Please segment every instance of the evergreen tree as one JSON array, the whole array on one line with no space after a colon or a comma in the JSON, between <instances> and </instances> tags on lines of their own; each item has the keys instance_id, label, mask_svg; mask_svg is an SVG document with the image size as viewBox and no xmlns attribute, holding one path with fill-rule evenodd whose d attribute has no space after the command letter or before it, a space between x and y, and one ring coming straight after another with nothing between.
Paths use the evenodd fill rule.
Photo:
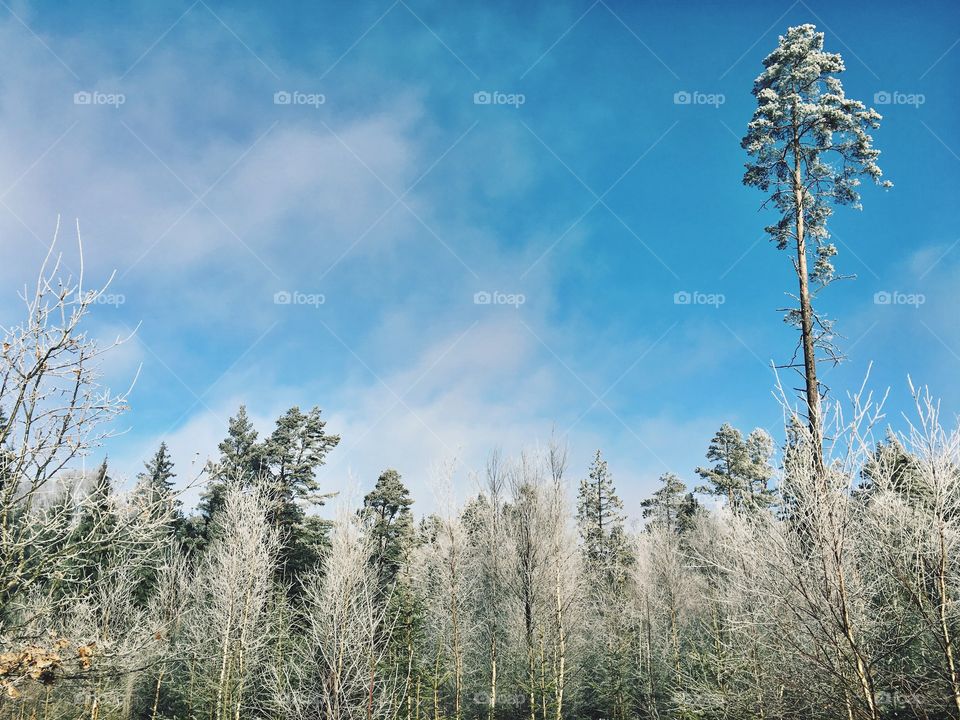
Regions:
<instances>
[{"instance_id":1,"label":"evergreen tree","mask_svg":"<svg viewBox=\"0 0 960 720\"><path fill-rule=\"evenodd\" d=\"M203 544L209 541L209 530L213 516L222 508L226 490L232 486L261 488L267 495L270 505L268 519L279 534L281 542L280 563L281 573L289 582L318 563L325 542L327 522L306 512L309 508L321 505L328 495L320 494L316 470L324 464L327 453L339 444L340 436L327 434L318 406L304 413L295 405L278 419L271 435L261 442L247 414L245 406L241 406L236 416L230 419L227 437L219 445L220 459L207 467L211 476L199 507L203 528Z\"/></svg>"},{"instance_id":2,"label":"evergreen tree","mask_svg":"<svg viewBox=\"0 0 960 720\"><path fill-rule=\"evenodd\" d=\"M582 552L584 558L588 621L594 629L586 643L582 680L586 692L580 703L577 715L587 718L625 720L628 708L632 703L628 698L631 686L626 670L629 664L626 655L630 643L620 609L626 601L628 586L628 570L634 559L624 528L622 505L606 462L598 449L586 480L581 480L578 497L578 525L583 543Z\"/></svg>"},{"instance_id":3,"label":"evergreen tree","mask_svg":"<svg viewBox=\"0 0 960 720\"><path fill-rule=\"evenodd\" d=\"M209 527L214 515L222 509L227 489L234 484L250 485L258 478L262 470L262 447L257 441L258 435L247 414L245 406L241 405L236 416L229 418L228 435L219 445L220 457L217 462L208 464L207 469L209 479L204 493L199 504L199 509L205 529Z\"/></svg>"},{"instance_id":4,"label":"evergreen tree","mask_svg":"<svg viewBox=\"0 0 960 720\"><path fill-rule=\"evenodd\" d=\"M642 501L643 518L647 520L646 530L663 529L681 534L689 530L693 520L700 511L700 507L693 494L687 491L686 485L674 473L664 473L658 480L663 484L651 497Z\"/></svg>"},{"instance_id":5,"label":"evergreen tree","mask_svg":"<svg viewBox=\"0 0 960 720\"><path fill-rule=\"evenodd\" d=\"M414 523L411 508L413 501L398 472L388 468L379 477L374 488L364 498L362 508L358 511L369 537L371 553L369 560L376 573L378 598L385 606L385 615L396 619L396 629L388 640L383 665L385 674L405 677L409 684L416 670L415 650L421 639L423 619L423 603L410 584L409 559L415 543ZM391 705L396 705L402 702L399 697L392 699ZM407 686L406 692L408 701L413 689Z\"/></svg>"},{"instance_id":6,"label":"evergreen tree","mask_svg":"<svg viewBox=\"0 0 960 720\"><path fill-rule=\"evenodd\" d=\"M77 525L74 531L74 542L79 549L76 567L77 580L86 584L94 581L108 564L113 554L113 547L104 539L111 536L117 522L113 500L113 483L108 471L108 462L106 457L94 475L92 484L83 501Z\"/></svg>"},{"instance_id":7,"label":"evergreen tree","mask_svg":"<svg viewBox=\"0 0 960 720\"><path fill-rule=\"evenodd\" d=\"M306 414L295 405L276 421L276 428L263 445L254 454L261 467L260 476L275 504L275 523L280 526L300 520L299 505L321 505L328 496L320 493L315 471L325 463L326 456L340 441L339 436L327 434L325 430L326 422L321 419L321 410L316 406Z\"/></svg>"},{"instance_id":8,"label":"evergreen tree","mask_svg":"<svg viewBox=\"0 0 960 720\"><path fill-rule=\"evenodd\" d=\"M885 439L877 444L872 454L865 463L861 471L861 483L858 492L868 497L877 492L886 491L893 491L906 498L913 500L918 499L920 482L918 477L920 470L917 459L910 455L893 431L888 429Z\"/></svg>"},{"instance_id":9,"label":"evergreen tree","mask_svg":"<svg viewBox=\"0 0 960 720\"><path fill-rule=\"evenodd\" d=\"M882 116L861 102L847 98L837 75L846 69L840 54L824 52L824 35L809 24L789 28L776 49L763 60L765 70L754 82L753 92L758 105L741 144L751 157L742 182L771 194L768 201L781 214L777 222L765 229L780 250L794 249L793 267L799 283L798 306L787 313L786 320L799 330L807 414L815 465L819 474L824 474L821 390L817 375L817 351L837 361L839 357L832 345L832 322L814 312L813 297L836 277L832 261L837 248L830 242L826 224L834 205L860 206L858 186L863 175L888 188L892 183L880 181L882 172L876 162L880 152L874 149L869 131L878 127Z\"/></svg>"},{"instance_id":10,"label":"evergreen tree","mask_svg":"<svg viewBox=\"0 0 960 720\"><path fill-rule=\"evenodd\" d=\"M161 442L157 451L145 465L145 470L138 474L136 493L144 499L155 512L166 512L172 515L176 524L182 523L181 502L175 496L173 489L173 479L177 475L173 471L174 465L165 442Z\"/></svg>"},{"instance_id":11,"label":"evergreen tree","mask_svg":"<svg viewBox=\"0 0 960 720\"><path fill-rule=\"evenodd\" d=\"M736 512L752 509L769 507L774 497L769 483L773 476L773 469L770 463L773 453L773 441L765 431L756 428L745 440L740 431L725 422L714 436L706 454L707 459L714 462L714 466L706 468L700 467L695 471L710 484L697 487L696 491L725 499L729 508Z\"/></svg>"},{"instance_id":12,"label":"evergreen tree","mask_svg":"<svg viewBox=\"0 0 960 720\"><path fill-rule=\"evenodd\" d=\"M320 407L315 407L305 414L295 405L277 419L274 431L261 446L254 446L250 455L259 468L257 480L265 489L270 500L269 520L279 533L281 540L281 566L288 579L295 579L318 563L325 541L327 525L321 519L307 514L308 508L321 506L329 494L321 494L316 472L324 463L328 453L339 444L340 436L326 434L326 422L322 420Z\"/></svg>"},{"instance_id":13,"label":"evergreen tree","mask_svg":"<svg viewBox=\"0 0 960 720\"><path fill-rule=\"evenodd\" d=\"M175 495L173 488L173 478L177 477L173 470L174 465L165 442L161 442L157 451L145 464L145 470L138 474L134 494L149 511L151 521L167 521L167 538L175 540L181 549L191 549L191 539L188 535L188 529L181 511L181 503ZM137 599L142 603L146 602L156 583L157 577L157 568L161 562L168 543L164 543L144 565L141 578L137 586Z\"/></svg>"},{"instance_id":14,"label":"evergreen tree","mask_svg":"<svg viewBox=\"0 0 960 720\"><path fill-rule=\"evenodd\" d=\"M624 529L623 503L617 494L606 462L598 449L591 465L588 477L581 481L578 496L578 525L583 543L583 552L588 571L595 573L595 577L606 577L609 582L619 582L631 558Z\"/></svg>"},{"instance_id":15,"label":"evergreen tree","mask_svg":"<svg viewBox=\"0 0 960 720\"><path fill-rule=\"evenodd\" d=\"M372 560L376 567L383 587L388 588L394 584L401 565L410 549L413 537L413 516L411 510L413 501L408 490L402 482L400 474L395 469L387 469L379 477L373 490L365 496L361 513L366 523L371 536L374 554Z\"/></svg>"}]
</instances>

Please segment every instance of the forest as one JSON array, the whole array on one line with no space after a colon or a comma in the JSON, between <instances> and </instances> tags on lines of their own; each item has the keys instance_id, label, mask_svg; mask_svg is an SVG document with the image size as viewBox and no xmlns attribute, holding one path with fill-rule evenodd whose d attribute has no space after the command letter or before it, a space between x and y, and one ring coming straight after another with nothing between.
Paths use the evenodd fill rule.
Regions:
<instances>
[{"instance_id":1,"label":"forest","mask_svg":"<svg viewBox=\"0 0 960 720\"><path fill-rule=\"evenodd\" d=\"M884 414L884 397L856 387L843 402L829 398L816 370L840 358L831 319L817 312L819 293L838 278L826 220L838 206L859 208L861 179L885 188L871 132L880 127L880 114L843 93L841 56L824 50L824 36L809 24L787 29L753 86L757 107L741 144L747 161L744 179L775 219L765 231L791 267L795 303L784 318L799 338L794 359L779 369L802 388L779 387L785 425L779 443L767 431L722 425L702 453L704 465L664 474L631 523L601 448L588 467L570 467L563 436L510 457L492 447L483 470L459 481L466 499L454 493L455 459L436 465L437 510L420 514L400 472L386 467L351 507L318 473L341 443L319 408L290 407L267 435L257 432L244 406L235 410L215 455L198 474L176 466L163 442L130 483L116 481L106 456L113 425L130 401L100 384L99 360L115 348L97 342L84 328L104 291L66 274L53 246L17 322L4 325L0 370L0 720L190 720L303 719L430 720L827 719L960 718L957 635L960 631L960 436L926 387L911 387L915 414L895 431ZM195 508L183 502L193 487L202 493Z\"/></svg>"}]
</instances>

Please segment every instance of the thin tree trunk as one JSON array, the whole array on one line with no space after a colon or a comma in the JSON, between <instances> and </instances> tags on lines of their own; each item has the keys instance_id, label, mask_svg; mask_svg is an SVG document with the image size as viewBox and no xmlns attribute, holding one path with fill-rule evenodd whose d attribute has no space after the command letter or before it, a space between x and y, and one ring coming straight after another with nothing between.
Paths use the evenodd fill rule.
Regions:
<instances>
[{"instance_id":1,"label":"thin tree trunk","mask_svg":"<svg viewBox=\"0 0 960 720\"><path fill-rule=\"evenodd\" d=\"M248 587L245 598L243 612L241 618L241 629L238 646L238 681L234 716L234 720L240 720L240 715L244 686L244 675L245 649L247 641L247 630L249 622L249 616L252 587Z\"/></svg>"},{"instance_id":2,"label":"thin tree trunk","mask_svg":"<svg viewBox=\"0 0 960 720\"><path fill-rule=\"evenodd\" d=\"M161 667L156 680L154 696L151 713L151 720L156 720L157 716L160 694L161 684L165 669L162 665Z\"/></svg>"},{"instance_id":3,"label":"thin tree trunk","mask_svg":"<svg viewBox=\"0 0 960 720\"><path fill-rule=\"evenodd\" d=\"M870 716L871 720L879 720L872 680L868 669L856 640L852 620L849 613L849 603L846 588L845 575L838 555L837 560L838 588L842 626L845 638L855 657L855 668L857 676Z\"/></svg>"},{"instance_id":4,"label":"thin tree trunk","mask_svg":"<svg viewBox=\"0 0 960 720\"><path fill-rule=\"evenodd\" d=\"M543 629L540 630L540 650L539 654L540 666L540 679L541 701L541 708L542 720L547 720L548 707L547 696L546 668L545 651L545 638Z\"/></svg>"},{"instance_id":5,"label":"thin tree trunk","mask_svg":"<svg viewBox=\"0 0 960 720\"><path fill-rule=\"evenodd\" d=\"M414 650L410 615L408 612L406 627L407 653L407 670L405 686L405 690L407 710L407 720L413 720L413 697L412 678L413 672Z\"/></svg>"},{"instance_id":6,"label":"thin tree trunk","mask_svg":"<svg viewBox=\"0 0 960 720\"><path fill-rule=\"evenodd\" d=\"M421 700L421 691L422 683L418 673L416 684L416 707L415 720L420 720Z\"/></svg>"},{"instance_id":7,"label":"thin tree trunk","mask_svg":"<svg viewBox=\"0 0 960 720\"><path fill-rule=\"evenodd\" d=\"M561 588L562 574L559 561L556 570L556 614L558 653L558 666L556 677L555 702L556 702L555 715L556 720L561 720L563 706L565 683L565 661L566 643L565 628L563 618L563 609Z\"/></svg>"},{"instance_id":8,"label":"thin tree trunk","mask_svg":"<svg viewBox=\"0 0 960 720\"><path fill-rule=\"evenodd\" d=\"M488 716L489 720L495 720L496 713L497 693L497 638L494 630L491 636L491 651L490 655L491 667L491 685Z\"/></svg>"},{"instance_id":9,"label":"thin tree trunk","mask_svg":"<svg viewBox=\"0 0 960 720\"><path fill-rule=\"evenodd\" d=\"M439 707L439 688L440 680L439 676L440 670L441 646L438 641L434 668L432 688L433 694L433 716L434 720L439 720L440 716Z\"/></svg>"},{"instance_id":10,"label":"thin tree trunk","mask_svg":"<svg viewBox=\"0 0 960 720\"><path fill-rule=\"evenodd\" d=\"M948 593L946 582L947 568L947 557L944 528L941 520L939 528L939 547L940 553L938 568L939 615L940 627L944 645L944 651L951 683L954 704L957 710L957 716L960 717L960 688L953 650L953 639L950 631L947 613Z\"/></svg>"},{"instance_id":11,"label":"thin tree trunk","mask_svg":"<svg viewBox=\"0 0 960 720\"><path fill-rule=\"evenodd\" d=\"M794 117L793 151L794 163L792 183L795 207L796 270L799 282L799 295L801 322L801 341L803 353L805 388L808 422L812 440L816 472L823 478L824 470L822 419L821 415L819 385L817 378L814 332L814 320L809 288L809 278L805 237L805 210L800 139L796 124L796 113Z\"/></svg>"},{"instance_id":12,"label":"thin tree trunk","mask_svg":"<svg viewBox=\"0 0 960 720\"><path fill-rule=\"evenodd\" d=\"M232 631L233 609L231 605L221 649L222 657L218 686L213 716L216 720L220 720L224 701L226 680L228 675L230 634Z\"/></svg>"},{"instance_id":13,"label":"thin tree trunk","mask_svg":"<svg viewBox=\"0 0 960 720\"><path fill-rule=\"evenodd\" d=\"M648 697L649 711L655 714L655 696L654 681L652 665L652 627L650 613L649 596L645 593L644 599L645 613L645 631L647 651L646 654L647 663Z\"/></svg>"}]
</instances>

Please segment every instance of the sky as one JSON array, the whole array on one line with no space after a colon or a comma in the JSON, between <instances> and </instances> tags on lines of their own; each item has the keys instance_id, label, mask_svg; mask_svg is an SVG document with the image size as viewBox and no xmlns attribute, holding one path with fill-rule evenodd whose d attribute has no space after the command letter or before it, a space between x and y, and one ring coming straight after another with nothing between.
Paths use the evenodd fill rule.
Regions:
<instances>
[{"instance_id":1,"label":"sky","mask_svg":"<svg viewBox=\"0 0 960 720\"><path fill-rule=\"evenodd\" d=\"M228 3L188 0L164 3L0 2L0 40L6 61L0 84L0 324L11 325L23 312L16 290L34 277L61 217L59 245L66 267L77 268L76 222L80 227L88 282L115 278L86 328L105 343L137 332L105 359L103 383L121 390L140 372L115 436L88 460L109 456L115 477L131 479L162 439L172 448L181 482L190 482L225 434L228 418L244 403L262 434L288 406L318 407L341 440L318 477L328 491L364 492L387 466L400 470L422 513L436 507L438 469L453 464L455 494L468 495L490 449L513 453L560 438L568 444L571 481L584 477L594 452L602 448L631 517L667 470L692 483L711 436L723 422L784 436L773 363L788 362L797 339L780 314L796 282L788 258L764 237L763 193L741 185L745 156L739 144L756 103L750 92L764 57L790 25L814 23L845 61L844 88L885 115L874 137L891 190L864 187L862 211L841 207L831 221L839 271L856 276L825 291L818 307L836 320L848 361L822 373L840 407L862 383L887 398L887 421L902 430L911 411L908 376L940 397L949 424L960 406L960 327L955 314L960 251L956 198L960 189L960 7L956 3L718 2L492 2ZM799 380L784 370L779 378L789 391Z\"/></svg>"}]
</instances>

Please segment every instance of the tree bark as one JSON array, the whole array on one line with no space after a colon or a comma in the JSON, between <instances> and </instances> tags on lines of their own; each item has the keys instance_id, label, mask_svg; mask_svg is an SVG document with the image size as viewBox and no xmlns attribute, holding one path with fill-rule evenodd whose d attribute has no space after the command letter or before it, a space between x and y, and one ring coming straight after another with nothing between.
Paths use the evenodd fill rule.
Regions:
<instances>
[{"instance_id":1,"label":"tree bark","mask_svg":"<svg viewBox=\"0 0 960 720\"><path fill-rule=\"evenodd\" d=\"M799 283L799 295L801 322L801 343L803 353L806 405L816 472L823 478L824 472L822 417L821 411L819 385L817 377L814 330L814 319L809 287L809 276L805 235L805 209L800 138L795 111L794 115L792 148L794 161L792 184L794 199L796 254L796 271Z\"/></svg>"}]
</instances>

